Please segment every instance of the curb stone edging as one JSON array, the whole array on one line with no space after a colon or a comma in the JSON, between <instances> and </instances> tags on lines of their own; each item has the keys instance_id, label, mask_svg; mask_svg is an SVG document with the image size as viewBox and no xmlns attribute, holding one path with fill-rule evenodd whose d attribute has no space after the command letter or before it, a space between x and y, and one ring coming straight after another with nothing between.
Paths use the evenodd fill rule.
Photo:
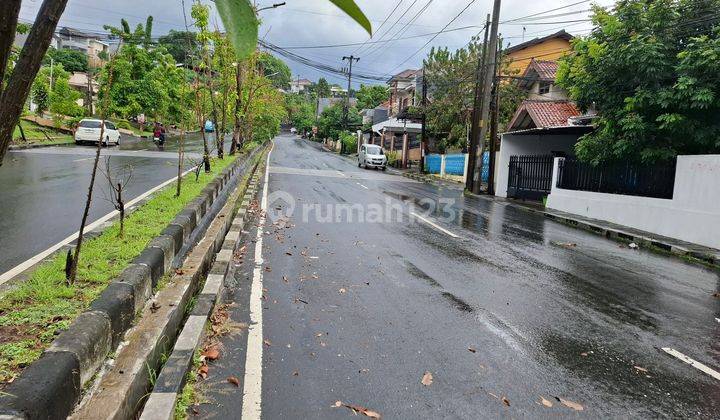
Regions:
<instances>
[{"instance_id":1,"label":"curb stone edging","mask_svg":"<svg viewBox=\"0 0 720 420\"><path fill-rule=\"evenodd\" d=\"M193 363L193 358L205 337L205 327L215 307L222 300L222 288L228 278L234 276L235 268L231 262L232 256L241 244L239 237L248 220L247 206L258 191L258 180L262 175L256 172L242 200L241 206L232 222L230 229L224 237L221 247L221 251L216 254L216 259L210 270L202 290L197 296L197 301L176 341L173 351L160 372L152 392L141 413L140 420L170 420L174 418L176 404L178 396L182 391L189 371Z\"/></svg>"},{"instance_id":2,"label":"curb stone edging","mask_svg":"<svg viewBox=\"0 0 720 420\"><path fill-rule=\"evenodd\" d=\"M158 280L167 272L171 270L173 262L181 258L194 243L189 243L206 228L198 223L202 216L193 199L168 225L159 236L151 240L146 248L113 280L78 318L50 344L39 359L29 365L0 395L0 418L25 419L45 418L54 419L64 419L72 412L83 393L83 385L89 382L104 362L108 353L117 347L123 335L132 325L135 319L135 314L142 310ZM199 197L206 203L205 208L210 209L222 186L234 186L238 181L239 176L265 147L261 146L242 159L238 159L226 168L212 182L214 192L212 196L201 193ZM193 217L181 216L190 213Z\"/></svg>"}]
</instances>

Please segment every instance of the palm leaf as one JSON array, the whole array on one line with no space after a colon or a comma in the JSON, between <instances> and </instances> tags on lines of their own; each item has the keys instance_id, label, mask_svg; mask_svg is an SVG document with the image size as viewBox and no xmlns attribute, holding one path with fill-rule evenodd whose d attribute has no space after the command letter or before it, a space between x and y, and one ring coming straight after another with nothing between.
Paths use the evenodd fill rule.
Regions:
<instances>
[{"instance_id":1,"label":"palm leaf","mask_svg":"<svg viewBox=\"0 0 720 420\"><path fill-rule=\"evenodd\" d=\"M235 51L238 60L242 60L248 57L255 50L258 38L258 28L259 24L254 10L249 0L215 0L215 4L220 15L224 26Z\"/></svg>"},{"instance_id":2,"label":"palm leaf","mask_svg":"<svg viewBox=\"0 0 720 420\"><path fill-rule=\"evenodd\" d=\"M372 36L372 25L368 19L357 5L354 0L329 0L359 24Z\"/></svg>"}]
</instances>

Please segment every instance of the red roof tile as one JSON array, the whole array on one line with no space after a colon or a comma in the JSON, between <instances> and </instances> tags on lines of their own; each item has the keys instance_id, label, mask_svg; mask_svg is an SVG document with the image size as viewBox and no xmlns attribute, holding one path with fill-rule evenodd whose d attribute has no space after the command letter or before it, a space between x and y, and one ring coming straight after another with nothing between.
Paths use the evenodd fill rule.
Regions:
<instances>
[{"instance_id":1,"label":"red roof tile","mask_svg":"<svg viewBox=\"0 0 720 420\"><path fill-rule=\"evenodd\" d=\"M558 64L556 61L542 60L533 60L530 65L536 70L541 80L555 80L558 66Z\"/></svg>"},{"instance_id":2,"label":"red roof tile","mask_svg":"<svg viewBox=\"0 0 720 420\"><path fill-rule=\"evenodd\" d=\"M512 120L508 126L508 131L513 131L518 129L533 128L545 128L563 126L568 125L568 118L581 115L575 104L570 101L546 101L526 100L521 105L516 112ZM531 119L534 127L520 127L518 126L523 120L526 113Z\"/></svg>"}]
</instances>

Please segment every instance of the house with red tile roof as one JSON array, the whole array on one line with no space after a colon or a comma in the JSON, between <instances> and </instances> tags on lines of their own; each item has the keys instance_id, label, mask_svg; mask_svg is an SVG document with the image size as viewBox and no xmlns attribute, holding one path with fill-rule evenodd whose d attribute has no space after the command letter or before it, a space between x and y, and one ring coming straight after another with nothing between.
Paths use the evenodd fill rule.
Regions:
<instances>
[{"instance_id":1,"label":"house with red tile roof","mask_svg":"<svg viewBox=\"0 0 720 420\"><path fill-rule=\"evenodd\" d=\"M592 115L583 115L574 102L570 100L566 91L555 84L558 65L556 61L532 59L523 73L515 82L520 87L527 91L527 99L523 101L516 111L501 137L499 153L496 155L495 190L497 196L539 200L550 193L551 185L553 158L561 156L574 156L574 147L580 137L592 131Z\"/></svg>"}]
</instances>

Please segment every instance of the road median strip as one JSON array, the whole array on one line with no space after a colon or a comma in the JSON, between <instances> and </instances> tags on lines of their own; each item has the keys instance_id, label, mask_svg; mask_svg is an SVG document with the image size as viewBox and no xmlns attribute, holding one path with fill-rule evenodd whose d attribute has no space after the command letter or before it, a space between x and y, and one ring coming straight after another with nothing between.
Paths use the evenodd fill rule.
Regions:
<instances>
[{"instance_id":1,"label":"road median strip","mask_svg":"<svg viewBox=\"0 0 720 420\"><path fill-rule=\"evenodd\" d=\"M215 261L211 267L203 288L198 297L195 305L178 337L172 352L159 375L152 391L143 409L140 419L152 420L159 419L172 419L175 415L178 398L182 393L188 376L192 375L193 357L198 350L205 337L206 326L215 307L222 299L222 290L228 279L232 279L235 269L232 258L241 245L239 239L242 231L248 221L249 215L248 210L252 199L257 194L260 171L256 171L255 175L242 200L239 211L232 221L230 229L224 237L219 251L215 257Z\"/></svg>"},{"instance_id":2,"label":"road median strip","mask_svg":"<svg viewBox=\"0 0 720 420\"><path fill-rule=\"evenodd\" d=\"M137 319L135 315L152 306L146 303L153 291L201 238L242 176L257 157L260 150L256 150L244 159L216 161L214 174L202 175L198 184L185 179L182 199L173 201L174 189L169 188L160 192L126 219L126 236L122 239L117 237L117 226L111 226L101 235L86 242L84 258L81 262L78 284L68 288L64 283L62 254L40 265L28 280L6 295L0 313L0 327L23 331L15 341L6 341L0 347L0 361L6 368L19 360L12 356L25 347L30 354L21 362L27 366L3 391L0 397L0 415L18 418L64 418L74 409L86 386L106 362L106 356L121 343L124 335ZM35 340L22 338L31 334L38 336ZM180 319L175 314L175 327L179 326ZM176 206L184 206L178 214ZM14 346L15 352L7 352Z\"/></svg>"}]
</instances>

